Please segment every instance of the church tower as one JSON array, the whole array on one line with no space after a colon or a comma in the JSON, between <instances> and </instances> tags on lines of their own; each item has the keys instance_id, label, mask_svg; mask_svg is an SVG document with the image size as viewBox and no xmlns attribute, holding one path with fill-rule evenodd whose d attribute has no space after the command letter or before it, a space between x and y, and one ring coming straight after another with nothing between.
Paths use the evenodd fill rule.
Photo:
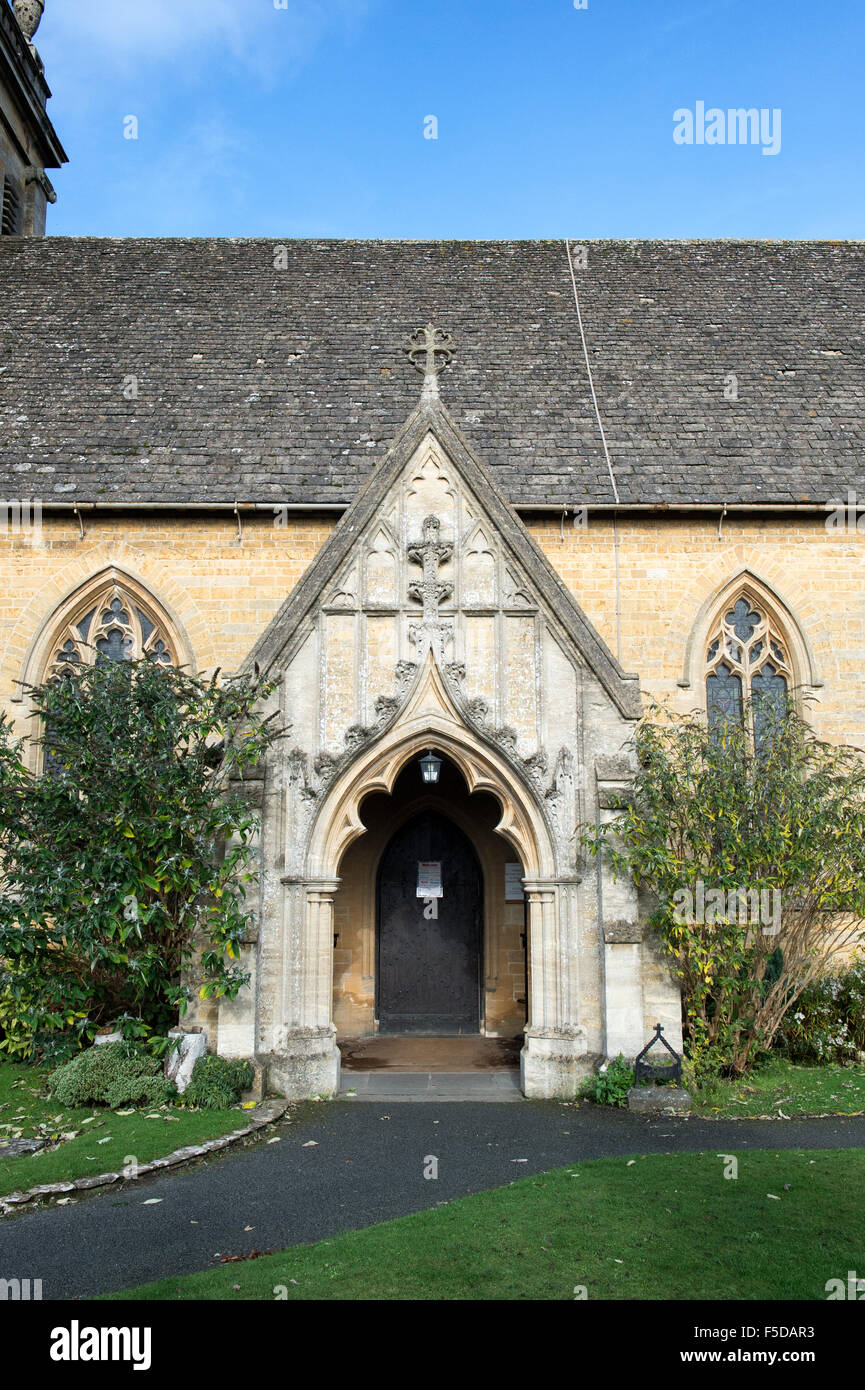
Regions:
<instances>
[{"instance_id":1,"label":"church tower","mask_svg":"<svg viewBox=\"0 0 865 1390\"><path fill-rule=\"evenodd\" d=\"M32 41L44 11L44 0L0 0L0 229L3 235L44 236L47 204L56 202L56 194L45 171L67 162L67 157L46 111L47 101L51 93L45 80L43 65Z\"/></svg>"}]
</instances>

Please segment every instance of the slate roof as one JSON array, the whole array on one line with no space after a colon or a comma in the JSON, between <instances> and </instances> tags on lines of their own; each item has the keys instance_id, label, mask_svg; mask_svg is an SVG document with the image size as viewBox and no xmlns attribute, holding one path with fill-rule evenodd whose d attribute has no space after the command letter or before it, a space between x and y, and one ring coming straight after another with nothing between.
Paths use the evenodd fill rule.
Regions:
<instances>
[{"instance_id":1,"label":"slate roof","mask_svg":"<svg viewBox=\"0 0 865 1390\"><path fill-rule=\"evenodd\" d=\"M401 349L408 334L431 320L455 338L458 355L440 379L442 398L460 430L516 506L609 504L614 500L591 403L564 245L558 241L515 242L181 239L0 239L0 497L41 497L45 503L349 503L418 402L422 381ZM587 241L588 269L576 272L587 341L622 504L823 503L853 487L865 498L865 243ZM131 373L139 377L139 399L125 400L121 383ZM728 373L738 378L738 401L724 398ZM287 249L288 269L274 268L274 250Z\"/></svg>"}]
</instances>

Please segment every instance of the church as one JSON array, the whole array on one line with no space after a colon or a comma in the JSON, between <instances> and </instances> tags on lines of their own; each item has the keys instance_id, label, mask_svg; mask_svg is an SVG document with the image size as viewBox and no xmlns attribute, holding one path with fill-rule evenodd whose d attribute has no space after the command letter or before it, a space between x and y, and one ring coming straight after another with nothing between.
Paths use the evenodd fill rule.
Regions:
<instances>
[{"instance_id":1,"label":"church","mask_svg":"<svg viewBox=\"0 0 865 1390\"><path fill-rule=\"evenodd\" d=\"M0 0L0 159L4 234L0 241L0 704L22 737L36 733L27 688L96 654L152 657L203 673L261 668L287 731L248 790L260 809L259 872L244 963L253 981L235 1000L197 1006L211 1051L261 1061L275 1087L291 1098L333 1094L340 1085L340 1041L378 1036L519 1038L522 1092L529 1097L567 1097L607 1057L634 1057L660 1022L673 1046L681 1047L680 993L633 887L585 854L578 827L610 818L633 777L633 728L649 702L743 717L747 692L793 693L823 739L865 745L865 250L847 242L157 240L44 237L47 173L66 158L45 110L48 92L32 40L41 4Z\"/></svg>"}]
</instances>

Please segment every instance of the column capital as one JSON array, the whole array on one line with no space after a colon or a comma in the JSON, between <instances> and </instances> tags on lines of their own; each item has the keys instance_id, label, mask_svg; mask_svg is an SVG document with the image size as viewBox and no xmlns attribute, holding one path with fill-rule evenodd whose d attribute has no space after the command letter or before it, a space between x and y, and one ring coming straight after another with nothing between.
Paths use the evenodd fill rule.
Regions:
<instances>
[{"instance_id":1,"label":"column capital","mask_svg":"<svg viewBox=\"0 0 865 1390\"><path fill-rule=\"evenodd\" d=\"M319 880L307 880L305 884L308 900L314 902L332 902L341 882L339 879L323 879Z\"/></svg>"},{"instance_id":2,"label":"column capital","mask_svg":"<svg viewBox=\"0 0 865 1390\"><path fill-rule=\"evenodd\" d=\"M332 878L313 879L299 876L285 875L280 880L283 885L306 888L308 895L334 896L340 885L342 879Z\"/></svg>"},{"instance_id":3,"label":"column capital","mask_svg":"<svg viewBox=\"0 0 865 1390\"><path fill-rule=\"evenodd\" d=\"M523 888L529 900L537 900L544 894L552 894L559 886L559 879L523 878Z\"/></svg>"}]
</instances>

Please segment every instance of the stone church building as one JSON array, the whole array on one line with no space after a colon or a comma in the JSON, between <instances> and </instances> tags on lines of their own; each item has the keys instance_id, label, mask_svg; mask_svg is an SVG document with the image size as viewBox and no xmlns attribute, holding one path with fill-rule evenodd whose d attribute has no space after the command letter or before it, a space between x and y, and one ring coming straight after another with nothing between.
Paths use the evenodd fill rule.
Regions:
<instances>
[{"instance_id":1,"label":"stone church building","mask_svg":"<svg viewBox=\"0 0 865 1390\"><path fill-rule=\"evenodd\" d=\"M0 704L22 735L35 733L26 688L75 663L147 653L198 672L261 667L288 732L249 789L261 808L260 872L245 960L253 982L235 1001L200 1005L209 1045L225 1056L257 1056L287 1096L327 1094L339 1087L340 1041L377 1035L520 1037L523 1090L531 1097L568 1095L605 1056L634 1056L660 1021L674 1046L682 1040L678 990L632 889L586 856L576 827L608 817L632 775L631 733L647 700L741 715L745 691L794 692L821 737L865 744L865 374L865 254L860 243L127 240L6 235L0 241ZM9 89L3 87L3 158L9 166ZM16 20L1 0L3 44Z\"/></svg>"}]
</instances>

